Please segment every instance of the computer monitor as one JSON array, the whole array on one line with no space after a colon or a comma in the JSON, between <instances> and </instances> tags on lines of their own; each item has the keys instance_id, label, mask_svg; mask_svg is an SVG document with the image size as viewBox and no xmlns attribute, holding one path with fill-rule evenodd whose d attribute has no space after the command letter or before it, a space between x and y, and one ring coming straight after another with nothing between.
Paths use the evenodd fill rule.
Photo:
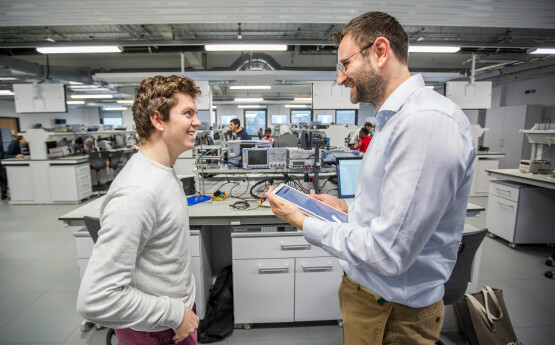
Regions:
<instances>
[{"instance_id":1,"label":"computer monitor","mask_svg":"<svg viewBox=\"0 0 555 345\"><path fill-rule=\"evenodd\" d=\"M353 198L355 194L356 187L358 180L362 157L354 157L350 158L337 158L337 170L338 192L338 198Z\"/></svg>"}]
</instances>

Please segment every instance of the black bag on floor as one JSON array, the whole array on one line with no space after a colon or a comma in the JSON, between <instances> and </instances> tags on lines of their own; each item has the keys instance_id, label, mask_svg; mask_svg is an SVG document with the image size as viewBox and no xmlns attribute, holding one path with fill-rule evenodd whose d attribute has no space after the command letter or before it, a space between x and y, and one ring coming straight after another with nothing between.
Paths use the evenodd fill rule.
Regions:
<instances>
[{"instance_id":1,"label":"black bag on floor","mask_svg":"<svg viewBox=\"0 0 555 345\"><path fill-rule=\"evenodd\" d=\"M200 321L198 329L198 343L210 343L220 341L233 332L234 325L233 306L232 266L227 266L220 272L212 289L211 289L204 319Z\"/></svg>"},{"instance_id":2,"label":"black bag on floor","mask_svg":"<svg viewBox=\"0 0 555 345\"><path fill-rule=\"evenodd\" d=\"M463 330L468 340L471 345L490 345L494 344L503 345L522 345L516 336L509 317L501 289L493 289L488 286L483 286L481 292L473 294L467 294L460 300L454 304L455 309L463 326Z\"/></svg>"}]
</instances>

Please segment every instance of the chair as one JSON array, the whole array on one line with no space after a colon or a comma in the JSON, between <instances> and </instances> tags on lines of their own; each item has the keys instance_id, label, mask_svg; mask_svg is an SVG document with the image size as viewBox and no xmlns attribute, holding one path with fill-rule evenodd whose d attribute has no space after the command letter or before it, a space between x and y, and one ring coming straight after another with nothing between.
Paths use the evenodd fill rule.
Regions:
<instances>
[{"instance_id":1,"label":"chair","mask_svg":"<svg viewBox=\"0 0 555 345\"><path fill-rule=\"evenodd\" d=\"M463 297L467 289L470 280L473 260L478 249L487 233L487 229L484 228L476 231L463 233L463 234L457 255L457 260L450 277L444 285L445 290L443 300L445 305L450 305L455 303ZM444 345L443 341L439 340L435 343L438 345Z\"/></svg>"},{"instance_id":2,"label":"chair","mask_svg":"<svg viewBox=\"0 0 555 345\"><path fill-rule=\"evenodd\" d=\"M107 168L108 160L108 153L105 151L94 151L89 153L89 160L91 168L96 172L96 177L97 183L94 187L99 194L102 188L100 173L101 170Z\"/></svg>"},{"instance_id":3,"label":"chair","mask_svg":"<svg viewBox=\"0 0 555 345\"><path fill-rule=\"evenodd\" d=\"M108 163L109 168L113 170L115 175L117 175L116 170L123 165L123 151L117 150L118 151L113 151L109 152Z\"/></svg>"},{"instance_id":4,"label":"chair","mask_svg":"<svg viewBox=\"0 0 555 345\"><path fill-rule=\"evenodd\" d=\"M83 219L84 222L87 230L89 233L94 243L96 243L98 239L98 233L100 229L101 228L99 219L91 217L85 216ZM115 336L115 332L111 327L108 331L106 338L106 345L111 345L112 343L111 341L114 334Z\"/></svg>"}]
</instances>

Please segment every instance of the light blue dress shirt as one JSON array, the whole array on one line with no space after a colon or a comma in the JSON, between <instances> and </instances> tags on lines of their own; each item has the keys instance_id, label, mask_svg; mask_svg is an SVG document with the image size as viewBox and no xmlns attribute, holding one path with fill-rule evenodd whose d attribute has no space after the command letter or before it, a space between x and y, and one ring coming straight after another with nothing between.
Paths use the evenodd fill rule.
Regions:
<instances>
[{"instance_id":1,"label":"light blue dress shirt","mask_svg":"<svg viewBox=\"0 0 555 345\"><path fill-rule=\"evenodd\" d=\"M457 252L462 235L475 160L474 139L468 119L458 106L435 91L426 88L421 75L414 75L398 87L387 99L377 114L377 130L363 159L353 202L349 206L348 223L330 223L308 217L303 223L304 237L310 243L321 247L340 260L341 267L354 280L387 300L413 307L425 307L440 300L444 293L444 284L448 279L456 261Z\"/></svg>"}]
</instances>

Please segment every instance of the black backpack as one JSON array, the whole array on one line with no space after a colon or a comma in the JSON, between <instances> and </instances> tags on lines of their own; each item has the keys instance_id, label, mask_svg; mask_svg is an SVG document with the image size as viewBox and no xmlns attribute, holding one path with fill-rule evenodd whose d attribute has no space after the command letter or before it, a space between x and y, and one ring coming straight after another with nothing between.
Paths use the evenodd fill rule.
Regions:
<instances>
[{"instance_id":1,"label":"black backpack","mask_svg":"<svg viewBox=\"0 0 555 345\"><path fill-rule=\"evenodd\" d=\"M234 327L233 302L232 266L226 266L219 274L214 285L211 289L206 310L205 318L201 320L198 329L198 343L210 343L220 341L232 333Z\"/></svg>"}]
</instances>

